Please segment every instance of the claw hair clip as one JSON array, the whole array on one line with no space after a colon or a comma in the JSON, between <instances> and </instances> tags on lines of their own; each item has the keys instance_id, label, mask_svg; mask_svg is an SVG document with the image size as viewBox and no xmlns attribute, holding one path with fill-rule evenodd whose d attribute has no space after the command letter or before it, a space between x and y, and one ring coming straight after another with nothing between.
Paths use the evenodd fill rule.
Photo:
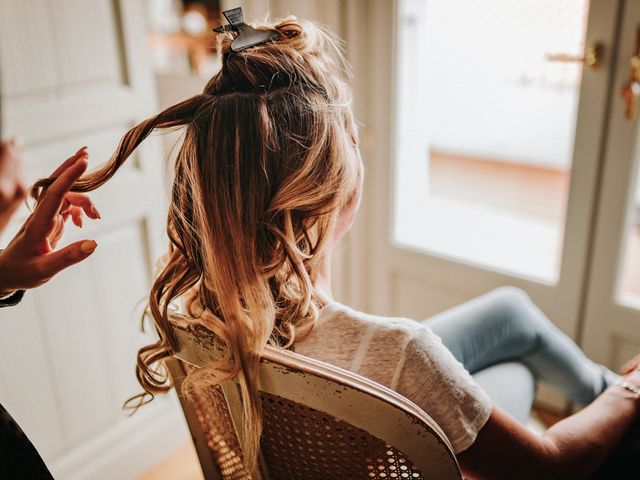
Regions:
<instances>
[{"instance_id":1,"label":"claw hair clip","mask_svg":"<svg viewBox=\"0 0 640 480\"><path fill-rule=\"evenodd\" d=\"M231 50L235 52L239 52L247 48L269 42L280 38L279 34L272 30L262 30L256 29L244 23L242 8L239 7L222 12L228 22L228 25L221 26L214 29L215 32L222 33L235 32L236 36L231 45Z\"/></svg>"}]
</instances>

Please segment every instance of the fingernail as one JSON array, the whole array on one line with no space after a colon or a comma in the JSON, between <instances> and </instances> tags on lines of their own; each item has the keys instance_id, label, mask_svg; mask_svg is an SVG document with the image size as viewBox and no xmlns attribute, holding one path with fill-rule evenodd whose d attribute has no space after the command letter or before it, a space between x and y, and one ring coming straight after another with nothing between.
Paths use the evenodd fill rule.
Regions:
<instances>
[{"instance_id":1,"label":"fingernail","mask_svg":"<svg viewBox=\"0 0 640 480\"><path fill-rule=\"evenodd\" d=\"M86 241L82 243L80 247L82 252L85 254L89 254L93 252L96 248L98 244L94 241Z\"/></svg>"},{"instance_id":2,"label":"fingernail","mask_svg":"<svg viewBox=\"0 0 640 480\"><path fill-rule=\"evenodd\" d=\"M96 219L101 219L101 216L99 212L95 206L92 206L92 210L93 214L98 218Z\"/></svg>"}]
</instances>

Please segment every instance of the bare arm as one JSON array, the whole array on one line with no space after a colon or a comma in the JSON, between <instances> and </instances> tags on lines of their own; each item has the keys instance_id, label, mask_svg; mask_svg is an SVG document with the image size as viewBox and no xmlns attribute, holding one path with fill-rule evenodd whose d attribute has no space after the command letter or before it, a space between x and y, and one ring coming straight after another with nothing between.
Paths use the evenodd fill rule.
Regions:
<instances>
[{"instance_id":1,"label":"bare arm","mask_svg":"<svg viewBox=\"0 0 640 480\"><path fill-rule=\"evenodd\" d=\"M473 479L581 479L590 478L609 456L637 417L640 410L640 401L631 393L618 386L612 386L586 408L556 424L542 436L533 434L498 408L494 408L490 418L480 432L475 442L470 448L457 456L466 476ZM640 372L636 370L625 378L633 385L640 385Z\"/></svg>"}]
</instances>

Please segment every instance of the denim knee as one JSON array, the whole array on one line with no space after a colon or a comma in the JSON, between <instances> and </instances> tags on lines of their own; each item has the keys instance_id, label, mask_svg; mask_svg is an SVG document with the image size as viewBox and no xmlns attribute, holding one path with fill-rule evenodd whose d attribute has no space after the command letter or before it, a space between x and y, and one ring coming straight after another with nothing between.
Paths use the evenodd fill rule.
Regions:
<instances>
[{"instance_id":1,"label":"denim knee","mask_svg":"<svg viewBox=\"0 0 640 480\"><path fill-rule=\"evenodd\" d=\"M518 287L508 285L506 286L498 287L489 293L495 296L495 297L508 304L531 303L531 299L526 291Z\"/></svg>"},{"instance_id":2,"label":"denim knee","mask_svg":"<svg viewBox=\"0 0 640 480\"><path fill-rule=\"evenodd\" d=\"M519 288L511 286L505 286L494 290L488 294L491 298L491 307L493 310L493 318L500 323L500 328L508 330L522 340L530 341L532 349L537 347L540 322L535 313L533 302L525 291Z\"/></svg>"},{"instance_id":3,"label":"denim knee","mask_svg":"<svg viewBox=\"0 0 640 480\"><path fill-rule=\"evenodd\" d=\"M489 293L490 298L491 296L492 307L499 316L513 320L521 321L524 317L530 316L529 312L532 305L532 302L528 294L523 290L519 288L511 286L505 286L496 289Z\"/></svg>"}]
</instances>

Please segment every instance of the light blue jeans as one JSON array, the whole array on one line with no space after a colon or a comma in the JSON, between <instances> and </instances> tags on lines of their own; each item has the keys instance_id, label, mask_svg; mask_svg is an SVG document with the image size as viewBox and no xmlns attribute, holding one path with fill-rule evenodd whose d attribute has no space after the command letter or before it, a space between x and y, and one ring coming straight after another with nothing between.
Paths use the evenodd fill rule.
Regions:
<instances>
[{"instance_id":1,"label":"light blue jeans","mask_svg":"<svg viewBox=\"0 0 640 480\"><path fill-rule=\"evenodd\" d=\"M557 328L531 300L525 292L515 287L502 287L423 321L442 339L444 344L472 375L498 406L505 410L520 422L526 423L535 394L536 380L544 382L565 394L571 401L585 405L592 401L610 385L621 378L606 368L591 361L570 338Z\"/></svg>"}]
</instances>

